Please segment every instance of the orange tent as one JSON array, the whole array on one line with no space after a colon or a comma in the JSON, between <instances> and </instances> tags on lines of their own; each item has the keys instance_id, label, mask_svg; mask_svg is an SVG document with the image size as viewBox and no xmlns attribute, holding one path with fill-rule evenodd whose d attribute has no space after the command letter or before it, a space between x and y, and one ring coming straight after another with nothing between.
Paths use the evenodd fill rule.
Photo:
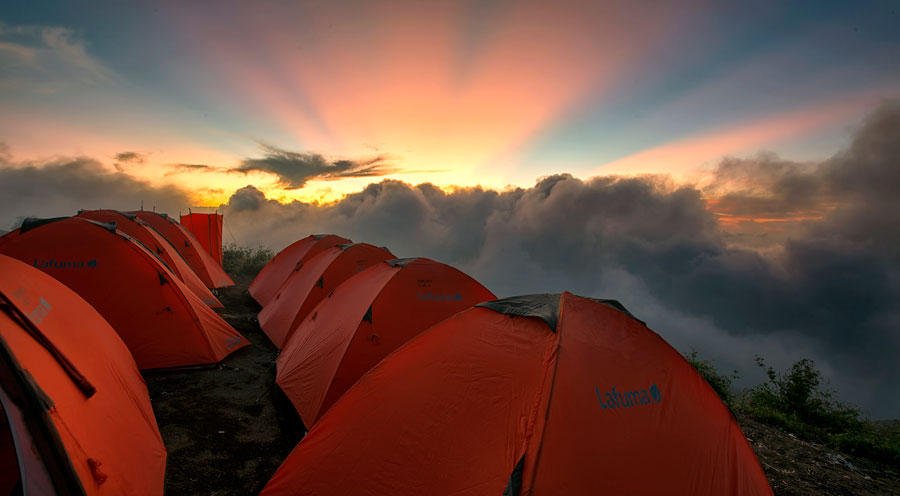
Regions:
<instances>
[{"instance_id":1,"label":"orange tent","mask_svg":"<svg viewBox=\"0 0 900 496\"><path fill-rule=\"evenodd\" d=\"M81 218L64 218L55 220L26 219L17 236L0 245L0 253L25 261L49 274L68 286L89 302L116 330L130 350L139 367L143 369L215 363L249 342L191 292L160 260L130 237L116 230L114 224L105 224Z\"/></svg>"},{"instance_id":2,"label":"orange tent","mask_svg":"<svg viewBox=\"0 0 900 496\"><path fill-rule=\"evenodd\" d=\"M100 222L116 222L116 229L132 237L150 251L158 256L177 277L197 296L208 305L215 308L224 308L221 303L206 286L177 251L167 240L148 224L139 219L135 215L113 210L81 210L76 216Z\"/></svg>"},{"instance_id":3,"label":"orange tent","mask_svg":"<svg viewBox=\"0 0 900 496\"><path fill-rule=\"evenodd\" d=\"M453 267L424 258L388 260L350 278L339 286L306 317L287 341L277 363L277 382L296 407L305 425L310 427L351 386L368 370L401 345L427 328L475 304L497 297L471 277Z\"/></svg>"},{"instance_id":4,"label":"orange tent","mask_svg":"<svg viewBox=\"0 0 900 496\"><path fill-rule=\"evenodd\" d=\"M166 453L155 419L146 387L126 347L106 321L81 297L51 277L17 260L0 255L0 371L0 494L158 495L163 493L166 463Z\"/></svg>"},{"instance_id":5,"label":"orange tent","mask_svg":"<svg viewBox=\"0 0 900 496\"><path fill-rule=\"evenodd\" d=\"M190 232L186 230L183 226L165 214L147 211L128 212L133 214L151 226L168 240L184 258L194 271L209 288L216 288L235 285L234 283L217 262L207 253Z\"/></svg>"},{"instance_id":6,"label":"orange tent","mask_svg":"<svg viewBox=\"0 0 900 496\"><path fill-rule=\"evenodd\" d=\"M180 222L194 237L199 243L202 248L221 266L223 261L222 254L222 239L223 215L216 213L188 213L190 214L180 216Z\"/></svg>"},{"instance_id":7,"label":"orange tent","mask_svg":"<svg viewBox=\"0 0 900 496\"><path fill-rule=\"evenodd\" d=\"M327 234L323 235L311 235L293 243L279 252L262 269L247 289L251 295L260 305L265 306L295 269L309 259L326 249L339 244L350 244L351 240L335 235Z\"/></svg>"},{"instance_id":8,"label":"orange tent","mask_svg":"<svg viewBox=\"0 0 900 496\"><path fill-rule=\"evenodd\" d=\"M316 424L275 473L261 495L482 495L633 494L772 495L765 475L731 413L708 384L679 353L616 302L583 298L564 293L515 297L484 303L451 317L419 335L371 369Z\"/></svg>"},{"instance_id":9,"label":"orange tent","mask_svg":"<svg viewBox=\"0 0 900 496\"><path fill-rule=\"evenodd\" d=\"M261 311L258 316L260 326L274 344L280 349L293 331L311 310L329 293L345 280L357 273L382 261L397 258L385 248L381 248L365 243L336 245L323 251L296 268L269 303Z\"/></svg>"}]
</instances>

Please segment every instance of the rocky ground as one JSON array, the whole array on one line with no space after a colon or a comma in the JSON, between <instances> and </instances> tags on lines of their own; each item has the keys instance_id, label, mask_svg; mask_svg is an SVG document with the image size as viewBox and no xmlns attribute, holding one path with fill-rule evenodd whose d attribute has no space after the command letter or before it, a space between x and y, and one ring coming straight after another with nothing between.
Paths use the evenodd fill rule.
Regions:
<instances>
[{"instance_id":1,"label":"rocky ground","mask_svg":"<svg viewBox=\"0 0 900 496\"><path fill-rule=\"evenodd\" d=\"M259 308L246 291L248 280L222 290L220 297L226 308L220 314L253 344L235 352L217 366L185 370L144 373L159 426L168 451L167 496L192 495L223 496L256 494L265 484L283 460L302 437L304 428L293 407L274 382L276 349L261 331L256 320ZM754 448L776 495L900 495L900 469L837 453L822 446L797 439L786 433L738 414L738 421Z\"/></svg>"}]
</instances>

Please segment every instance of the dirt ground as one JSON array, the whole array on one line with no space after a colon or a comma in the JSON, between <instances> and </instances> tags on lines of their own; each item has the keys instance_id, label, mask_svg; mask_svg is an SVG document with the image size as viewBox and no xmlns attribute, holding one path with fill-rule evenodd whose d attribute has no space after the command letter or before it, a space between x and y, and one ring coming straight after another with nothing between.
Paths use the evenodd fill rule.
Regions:
<instances>
[{"instance_id":1,"label":"dirt ground","mask_svg":"<svg viewBox=\"0 0 900 496\"><path fill-rule=\"evenodd\" d=\"M221 496L236 495L252 495L258 493L305 432L302 423L288 400L275 384L275 359L277 351L258 327L256 318L259 308L246 291L249 281L241 281L234 287L221 290L220 298L226 307L220 314L253 344L235 352L214 368L144 373L159 426L168 451L166 491L168 496L193 495ZM797 439L779 430L739 415L737 419L756 452L776 495L900 495L900 467L890 467L854 457L839 454L817 445Z\"/></svg>"},{"instance_id":2,"label":"dirt ground","mask_svg":"<svg viewBox=\"0 0 900 496\"><path fill-rule=\"evenodd\" d=\"M287 398L275 384L275 359L277 350L260 330L256 318L259 307L246 292L247 283L220 290L220 298L226 308L219 314L252 343L230 355L219 365L209 368L144 373L157 421L168 452L166 491L167 496L192 495L228 496L257 494L304 434L302 422Z\"/></svg>"}]
</instances>

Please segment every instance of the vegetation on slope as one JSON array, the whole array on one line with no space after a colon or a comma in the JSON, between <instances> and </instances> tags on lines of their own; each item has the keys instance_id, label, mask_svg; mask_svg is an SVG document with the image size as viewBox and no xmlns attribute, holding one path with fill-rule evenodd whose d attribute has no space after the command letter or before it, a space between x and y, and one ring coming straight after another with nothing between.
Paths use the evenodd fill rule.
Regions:
<instances>
[{"instance_id":1,"label":"vegetation on slope","mask_svg":"<svg viewBox=\"0 0 900 496\"><path fill-rule=\"evenodd\" d=\"M895 422L875 422L865 419L858 409L834 399L834 391L830 388L813 361L805 358L798 360L786 371L778 371L767 365L761 357L756 358L757 363L765 372L767 378L765 382L736 393L732 389L732 383L737 377L736 371L729 375L720 374L713 363L699 358L694 350L684 356L707 381L729 407L755 420L787 431L805 440L824 444L836 450L877 461L892 464L900 463L900 426Z\"/></svg>"}]
</instances>

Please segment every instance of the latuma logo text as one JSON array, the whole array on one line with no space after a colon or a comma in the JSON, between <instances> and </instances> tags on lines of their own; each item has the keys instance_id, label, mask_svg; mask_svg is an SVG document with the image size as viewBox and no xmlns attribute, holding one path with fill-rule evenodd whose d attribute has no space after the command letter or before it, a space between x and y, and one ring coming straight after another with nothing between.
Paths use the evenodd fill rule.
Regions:
<instances>
[{"instance_id":1,"label":"latuma logo text","mask_svg":"<svg viewBox=\"0 0 900 496\"><path fill-rule=\"evenodd\" d=\"M612 387L610 392L602 393L599 387L595 385L595 391L603 409L629 408L638 406L656 404L661 402L661 392L658 386L654 383L647 389L622 392L617 392L616 387Z\"/></svg>"},{"instance_id":2,"label":"latuma logo text","mask_svg":"<svg viewBox=\"0 0 900 496\"><path fill-rule=\"evenodd\" d=\"M98 263L96 259L87 261L83 260L58 261L53 259L47 260L42 260L34 259L33 266L40 269L73 269L92 268L97 267Z\"/></svg>"}]
</instances>

